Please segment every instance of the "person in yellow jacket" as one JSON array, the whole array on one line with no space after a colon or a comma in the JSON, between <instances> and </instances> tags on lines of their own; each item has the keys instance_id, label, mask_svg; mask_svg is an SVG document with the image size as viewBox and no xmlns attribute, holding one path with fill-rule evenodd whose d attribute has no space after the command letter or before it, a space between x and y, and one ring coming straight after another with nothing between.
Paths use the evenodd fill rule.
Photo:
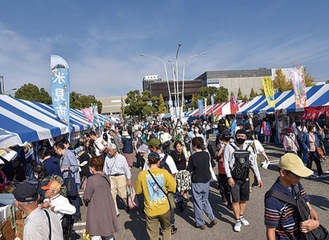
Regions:
<instances>
[{"instance_id":1,"label":"person in yellow jacket","mask_svg":"<svg viewBox=\"0 0 329 240\"><path fill-rule=\"evenodd\" d=\"M139 173L136 183L136 194L144 194L144 211L146 215L146 229L150 240L159 240L159 228L161 225L164 240L171 240L170 206L167 197L165 193L170 192L176 192L176 181L168 171L163 169L159 169L160 161L160 155L156 152L151 152L148 157L149 170L145 170Z\"/></svg>"}]
</instances>

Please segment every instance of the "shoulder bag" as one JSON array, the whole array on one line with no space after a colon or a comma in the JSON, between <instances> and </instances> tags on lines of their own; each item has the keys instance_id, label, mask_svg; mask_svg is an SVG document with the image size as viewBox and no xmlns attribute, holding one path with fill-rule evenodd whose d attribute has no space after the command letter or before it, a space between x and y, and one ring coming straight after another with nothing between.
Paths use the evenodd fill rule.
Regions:
<instances>
[{"instance_id":1,"label":"shoulder bag","mask_svg":"<svg viewBox=\"0 0 329 240\"><path fill-rule=\"evenodd\" d=\"M278 191L270 190L265 194L265 199L269 197L273 197L290 204L294 206L296 206L296 208L300 217L301 221L303 221L307 220L310 216L310 211L304 199L300 196L300 192L296 193L296 198L293 198L293 197ZM329 240L329 235L328 231L324 226L320 224L319 227L313 230L306 233L301 233L301 240Z\"/></svg>"},{"instance_id":2,"label":"shoulder bag","mask_svg":"<svg viewBox=\"0 0 329 240\"><path fill-rule=\"evenodd\" d=\"M207 151L209 158L209 169L211 176L211 180L213 181L217 181L217 178L212 166L212 162L210 153L208 152Z\"/></svg>"},{"instance_id":3,"label":"shoulder bag","mask_svg":"<svg viewBox=\"0 0 329 240\"><path fill-rule=\"evenodd\" d=\"M148 170L149 174L150 174L157 185L166 196L167 198L171 209L175 209L176 207L175 199L174 197L174 193L172 192L168 192L167 194L164 190L159 184L156 180L152 173L151 174L150 170Z\"/></svg>"},{"instance_id":4,"label":"shoulder bag","mask_svg":"<svg viewBox=\"0 0 329 240\"><path fill-rule=\"evenodd\" d=\"M70 197L74 197L78 195L78 191L74 177L73 178L72 173L69 169L67 178L64 179L64 185L66 186L67 192L67 196Z\"/></svg>"}]
</instances>

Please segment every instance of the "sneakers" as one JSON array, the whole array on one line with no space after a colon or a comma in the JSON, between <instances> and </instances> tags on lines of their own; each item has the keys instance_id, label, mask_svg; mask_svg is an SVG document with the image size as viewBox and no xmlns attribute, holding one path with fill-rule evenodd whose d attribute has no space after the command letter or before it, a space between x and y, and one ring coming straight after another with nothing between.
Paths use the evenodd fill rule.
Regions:
<instances>
[{"instance_id":1,"label":"sneakers","mask_svg":"<svg viewBox=\"0 0 329 240\"><path fill-rule=\"evenodd\" d=\"M242 216L240 216L240 220L242 224L242 225L247 226L249 225L249 222Z\"/></svg>"},{"instance_id":2,"label":"sneakers","mask_svg":"<svg viewBox=\"0 0 329 240\"><path fill-rule=\"evenodd\" d=\"M196 228L198 228L202 230L205 230L205 225L200 225L202 226L196 226Z\"/></svg>"},{"instance_id":3,"label":"sneakers","mask_svg":"<svg viewBox=\"0 0 329 240\"><path fill-rule=\"evenodd\" d=\"M240 232L241 231L241 227L242 225L240 220L237 220L235 225L234 228L235 233L236 232Z\"/></svg>"},{"instance_id":4,"label":"sneakers","mask_svg":"<svg viewBox=\"0 0 329 240\"><path fill-rule=\"evenodd\" d=\"M171 227L171 235L175 234L176 233L178 229L173 225Z\"/></svg>"},{"instance_id":5,"label":"sneakers","mask_svg":"<svg viewBox=\"0 0 329 240\"><path fill-rule=\"evenodd\" d=\"M214 220L213 220L208 224L206 225L210 228L211 228L217 224L217 222L215 218Z\"/></svg>"},{"instance_id":6,"label":"sneakers","mask_svg":"<svg viewBox=\"0 0 329 240\"><path fill-rule=\"evenodd\" d=\"M241 227L242 225L246 226L250 224L249 223L243 216L240 216L240 219L236 221L236 223L234 227L234 231L239 232L241 231Z\"/></svg>"},{"instance_id":7,"label":"sneakers","mask_svg":"<svg viewBox=\"0 0 329 240\"><path fill-rule=\"evenodd\" d=\"M270 161L269 161L262 162L262 166L261 164L262 168L267 169L270 164Z\"/></svg>"}]
</instances>

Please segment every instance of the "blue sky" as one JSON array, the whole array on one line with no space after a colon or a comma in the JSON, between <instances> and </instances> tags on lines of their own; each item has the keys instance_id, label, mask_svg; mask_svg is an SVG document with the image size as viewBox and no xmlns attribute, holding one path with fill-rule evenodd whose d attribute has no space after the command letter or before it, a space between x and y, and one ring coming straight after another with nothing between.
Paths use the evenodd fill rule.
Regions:
<instances>
[{"instance_id":1,"label":"blue sky","mask_svg":"<svg viewBox=\"0 0 329 240\"><path fill-rule=\"evenodd\" d=\"M32 83L49 91L50 87L50 55L60 55L70 64L71 91L98 97L125 95L129 91L137 89L142 90L142 78L146 75L159 75L165 80L164 66L160 61L139 56L143 53L165 59L174 61L178 44L182 43L178 59L180 79L184 60L193 55L202 52L207 54L189 60L186 66L185 79L194 79L205 71L255 69L262 67L271 68L282 68L305 65L309 73L318 81L329 80L329 1L325 0L312 1L308 0L205 0L128 0L124 1L108 0L59 0L55 1L33 0L2 0L0 19L0 73L5 79L5 90L21 87L24 83ZM172 76L172 66L168 64L168 75Z\"/></svg>"}]
</instances>

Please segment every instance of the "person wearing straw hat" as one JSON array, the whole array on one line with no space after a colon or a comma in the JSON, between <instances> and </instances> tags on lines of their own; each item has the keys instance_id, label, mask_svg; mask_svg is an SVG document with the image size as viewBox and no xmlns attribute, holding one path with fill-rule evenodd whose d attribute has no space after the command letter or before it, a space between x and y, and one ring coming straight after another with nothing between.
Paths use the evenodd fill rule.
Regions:
<instances>
[{"instance_id":1,"label":"person wearing straw hat","mask_svg":"<svg viewBox=\"0 0 329 240\"><path fill-rule=\"evenodd\" d=\"M266 234L268 240L287 239L301 239L300 236L302 232L306 233L307 232L313 230L319 226L318 216L315 210L310 203L310 199L299 180L303 177L307 177L313 174L313 171L307 168L297 154L287 153L281 157L279 164L279 176L270 189L270 191L274 191L282 193L292 197L294 197L298 194L304 199L310 211L310 216L308 220L300 222L297 207L289 203L284 202L273 196L265 197L265 216ZM299 192L297 193L298 188Z\"/></svg>"}]
</instances>

